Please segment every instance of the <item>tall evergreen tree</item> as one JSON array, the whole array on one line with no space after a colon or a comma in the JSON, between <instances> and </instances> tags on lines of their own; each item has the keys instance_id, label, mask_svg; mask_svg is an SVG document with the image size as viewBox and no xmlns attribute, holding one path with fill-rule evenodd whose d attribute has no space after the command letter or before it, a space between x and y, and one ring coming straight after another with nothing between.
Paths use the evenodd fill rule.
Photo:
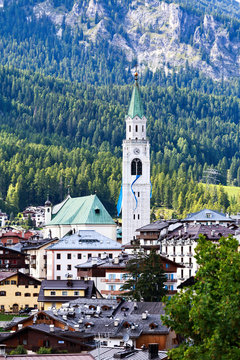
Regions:
<instances>
[{"instance_id":1,"label":"tall evergreen tree","mask_svg":"<svg viewBox=\"0 0 240 360\"><path fill-rule=\"evenodd\" d=\"M134 258L129 261L126 268L127 278L121 290L127 291L123 294L129 299L138 301L142 300L151 302L156 301L161 301L163 297L167 291L164 284L166 281L166 277L161 260L161 256L157 254L155 250L151 250L150 254L147 254L140 251L136 253Z\"/></svg>"}]
</instances>

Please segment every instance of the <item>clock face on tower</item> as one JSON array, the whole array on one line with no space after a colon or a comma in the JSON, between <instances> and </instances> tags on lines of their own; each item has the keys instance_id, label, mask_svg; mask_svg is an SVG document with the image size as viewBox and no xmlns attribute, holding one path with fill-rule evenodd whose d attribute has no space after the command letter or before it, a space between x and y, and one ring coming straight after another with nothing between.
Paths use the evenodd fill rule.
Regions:
<instances>
[{"instance_id":1,"label":"clock face on tower","mask_svg":"<svg viewBox=\"0 0 240 360\"><path fill-rule=\"evenodd\" d=\"M138 155L139 153L140 155L140 149L139 148L135 148L134 150L134 154Z\"/></svg>"}]
</instances>

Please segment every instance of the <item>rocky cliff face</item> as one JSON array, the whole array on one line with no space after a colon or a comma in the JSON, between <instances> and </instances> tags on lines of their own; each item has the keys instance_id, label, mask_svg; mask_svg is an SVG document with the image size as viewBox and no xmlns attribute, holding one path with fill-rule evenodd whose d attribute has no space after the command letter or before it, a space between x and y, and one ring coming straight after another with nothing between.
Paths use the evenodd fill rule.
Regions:
<instances>
[{"instance_id":1,"label":"rocky cliff face","mask_svg":"<svg viewBox=\"0 0 240 360\"><path fill-rule=\"evenodd\" d=\"M147 67L154 72L161 67L167 71L189 64L215 79L235 77L240 77L240 41L236 39L230 39L229 33L224 24L217 20L211 15L200 16L181 8L178 4L155 0L147 0L143 1L135 0L130 1L128 5L123 6L121 1L115 1L115 9L106 0L74 0L72 9L68 11L62 6L54 8L54 2L49 0L36 4L33 9L36 19L46 16L56 25L56 35L61 37L63 24L71 27L72 31L82 31L84 35L84 42L87 46L89 42L97 44L98 41L108 41L115 49L124 52L128 61L131 62L136 59L141 70Z\"/></svg>"}]
</instances>

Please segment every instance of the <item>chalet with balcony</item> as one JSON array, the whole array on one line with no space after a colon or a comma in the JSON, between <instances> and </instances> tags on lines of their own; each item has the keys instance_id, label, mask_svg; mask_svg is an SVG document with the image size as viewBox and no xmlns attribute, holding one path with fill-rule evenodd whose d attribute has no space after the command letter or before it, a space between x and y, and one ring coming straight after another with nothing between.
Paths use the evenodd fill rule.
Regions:
<instances>
[{"instance_id":1,"label":"chalet with balcony","mask_svg":"<svg viewBox=\"0 0 240 360\"><path fill-rule=\"evenodd\" d=\"M40 324L36 324L19 329L15 332L11 333L0 340L0 344L6 344L6 350L10 351L21 345L26 349L34 352L38 351L40 347L50 348L55 352L59 352L66 351L72 353L92 350L95 346L94 340L94 336L85 332L75 332L67 330L63 330L59 328L55 328L54 325Z\"/></svg>"},{"instance_id":2,"label":"chalet with balcony","mask_svg":"<svg viewBox=\"0 0 240 360\"><path fill-rule=\"evenodd\" d=\"M21 252L2 245L0 245L0 269L1 271L5 270L10 270L23 269L27 266L25 263L26 259L26 255L22 253Z\"/></svg>"}]
</instances>

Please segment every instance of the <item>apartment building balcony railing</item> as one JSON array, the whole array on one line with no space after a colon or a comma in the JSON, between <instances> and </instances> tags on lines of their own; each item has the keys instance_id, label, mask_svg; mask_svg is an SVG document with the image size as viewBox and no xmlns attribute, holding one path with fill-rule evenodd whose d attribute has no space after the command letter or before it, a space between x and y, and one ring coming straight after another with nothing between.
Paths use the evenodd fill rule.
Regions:
<instances>
[{"instance_id":1,"label":"apartment building balcony railing","mask_svg":"<svg viewBox=\"0 0 240 360\"><path fill-rule=\"evenodd\" d=\"M170 283L168 282L172 283L177 282L177 279L168 279L167 278L166 283Z\"/></svg>"},{"instance_id":2,"label":"apartment building balcony railing","mask_svg":"<svg viewBox=\"0 0 240 360\"><path fill-rule=\"evenodd\" d=\"M125 282L127 280L123 279L101 279L101 282L108 283L121 283L121 284Z\"/></svg>"},{"instance_id":3,"label":"apartment building balcony railing","mask_svg":"<svg viewBox=\"0 0 240 360\"><path fill-rule=\"evenodd\" d=\"M101 293L103 295L111 295L115 296L116 295L120 295L124 293L124 291L114 290L102 290Z\"/></svg>"},{"instance_id":4,"label":"apartment building balcony railing","mask_svg":"<svg viewBox=\"0 0 240 360\"><path fill-rule=\"evenodd\" d=\"M186 263L186 265L188 268L192 268L193 267L193 263Z\"/></svg>"},{"instance_id":5,"label":"apartment building balcony railing","mask_svg":"<svg viewBox=\"0 0 240 360\"><path fill-rule=\"evenodd\" d=\"M190 257L194 256L193 255L192 253L187 253L186 255Z\"/></svg>"}]
</instances>

